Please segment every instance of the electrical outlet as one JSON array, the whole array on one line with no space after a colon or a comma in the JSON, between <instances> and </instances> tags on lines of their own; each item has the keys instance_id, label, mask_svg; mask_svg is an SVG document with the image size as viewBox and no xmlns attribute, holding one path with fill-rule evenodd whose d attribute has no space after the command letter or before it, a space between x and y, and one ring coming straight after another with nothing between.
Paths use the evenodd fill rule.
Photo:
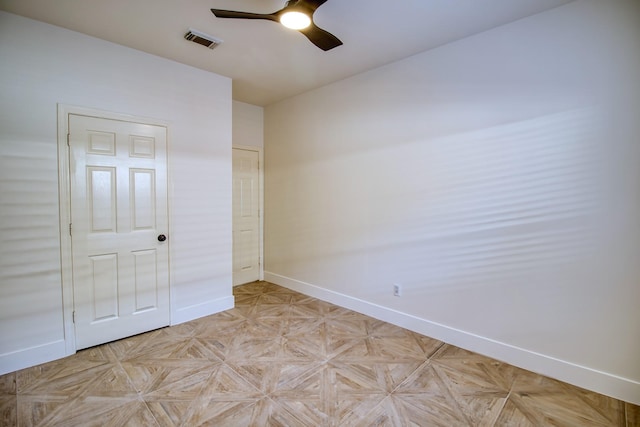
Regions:
<instances>
[{"instance_id":1,"label":"electrical outlet","mask_svg":"<svg viewBox=\"0 0 640 427\"><path fill-rule=\"evenodd\" d=\"M397 297L400 297L401 295L401 286L398 284L393 284L393 295Z\"/></svg>"}]
</instances>

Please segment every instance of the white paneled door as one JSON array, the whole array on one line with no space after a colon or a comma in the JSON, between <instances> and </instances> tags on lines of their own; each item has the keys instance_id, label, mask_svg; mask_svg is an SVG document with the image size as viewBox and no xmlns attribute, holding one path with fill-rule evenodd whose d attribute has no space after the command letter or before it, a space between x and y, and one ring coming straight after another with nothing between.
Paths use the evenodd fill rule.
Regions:
<instances>
[{"instance_id":1,"label":"white paneled door","mask_svg":"<svg viewBox=\"0 0 640 427\"><path fill-rule=\"evenodd\" d=\"M76 348L81 349L168 325L170 320L169 301L167 188L166 165L166 128L160 126L69 114L69 134L71 210L71 230Z\"/></svg>"},{"instance_id":2,"label":"white paneled door","mask_svg":"<svg viewBox=\"0 0 640 427\"><path fill-rule=\"evenodd\" d=\"M258 280L260 275L260 217L259 206L260 200L259 171L259 152L251 150L234 148L233 153L233 285L237 285Z\"/></svg>"}]
</instances>

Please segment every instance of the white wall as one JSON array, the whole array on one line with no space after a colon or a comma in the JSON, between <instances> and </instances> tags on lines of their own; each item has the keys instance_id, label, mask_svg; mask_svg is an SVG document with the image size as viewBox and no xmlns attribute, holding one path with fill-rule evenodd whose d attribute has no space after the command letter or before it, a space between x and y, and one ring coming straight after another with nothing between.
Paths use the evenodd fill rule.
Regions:
<instances>
[{"instance_id":1,"label":"white wall","mask_svg":"<svg viewBox=\"0 0 640 427\"><path fill-rule=\"evenodd\" d=\"M640 261L640 153L638 116L640 112L640 14L637 1L579 1L459 41L266 107L265 114L266 214L265 278L507 362L635 403L640 403ZM391 296L393 282L402 284L402 297Z\"/></svg>"},{"instance_id":2,"label":"white wall","mask_svg":"<svg viewBox=\"0 0 640 427\"><path fill-rule=\"evenodd\" d=\"M233 136L233 145L259 147L264 148L264 108L262 107L237 101L233 101L233 118L232 122Z\"/></svg>"},{"instance_id":3,"label":"white wall","mask_svg":"<svg viewBox=\"0 0 640 427\"><path fill-rule=\"evenodd\" d=\"M172 323L177 323L225 309L233 305L231 282L231 83L229 79L130 49L59 28L6 13L0 13L0 191L2 201L0 207L0 374L65 355L61 285L57 153L57 103L163 120L169 124L169 146L171 309Z\"/></svg>"}]
</instances>

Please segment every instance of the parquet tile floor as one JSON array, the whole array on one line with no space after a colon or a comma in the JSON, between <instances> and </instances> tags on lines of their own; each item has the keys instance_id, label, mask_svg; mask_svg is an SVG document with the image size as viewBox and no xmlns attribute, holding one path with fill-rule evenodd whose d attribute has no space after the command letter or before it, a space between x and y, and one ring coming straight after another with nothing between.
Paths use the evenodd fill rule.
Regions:
<instances>
[{"instance_id":1,"label":"parquet tile floor","mask_svg":"<svg viewBox=\"0 0 640 427\"><path fill-rule=\"evenodd\" d=\"M640 407L549 379L266 282L258 282L234 288L236 308L222 313L84 350L71 357L0 376L0 423L4 426L422 426L640 426Z\"/></svg>"}]
</instances>

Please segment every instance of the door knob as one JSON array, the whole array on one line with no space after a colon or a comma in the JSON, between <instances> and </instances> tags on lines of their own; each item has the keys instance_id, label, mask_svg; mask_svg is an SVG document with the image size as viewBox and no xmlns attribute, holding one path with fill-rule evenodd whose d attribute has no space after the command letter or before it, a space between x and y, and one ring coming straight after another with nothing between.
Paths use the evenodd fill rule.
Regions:
<instances>
[{"instance_id":1,"label":"door knob","mask_svg":"<svg viewBox=\"0 0 640 427\"><path fill-rule=\"evenodd\" d=\"M164 242L166 240L166 236L164 234L160 234L161 235L158 235L157 239L159 240L157 241Z\"/></svg>"}]
</instances>

